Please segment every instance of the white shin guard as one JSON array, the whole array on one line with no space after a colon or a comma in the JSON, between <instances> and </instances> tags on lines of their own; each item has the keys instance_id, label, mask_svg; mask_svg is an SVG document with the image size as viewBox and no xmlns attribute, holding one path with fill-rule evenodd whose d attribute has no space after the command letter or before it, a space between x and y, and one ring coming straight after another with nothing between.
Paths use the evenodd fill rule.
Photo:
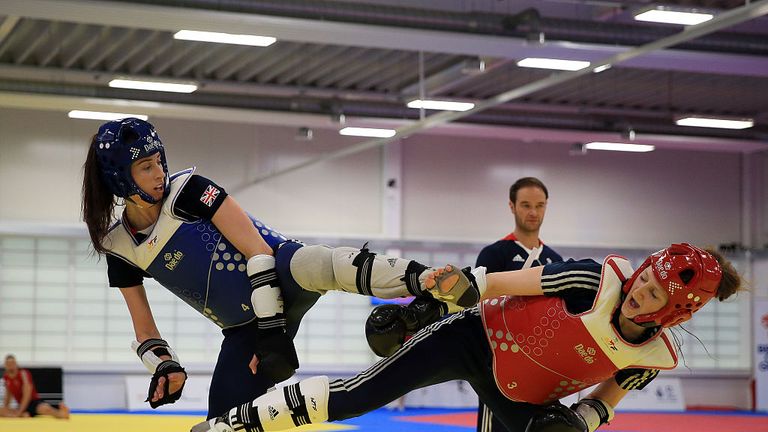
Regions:
<instances>
[{"instance_id":1,"label":"white shin guard","mask_svg":"<svg viewBox=\"0 0 768 432\"><path fill-rule=\"evenodd\" d=\"M338 290L383 298L394 298L421 294L421 287L427 273L422 270L428 269L411 260L368 252L367 249L357 249L350 247L331 248L326 246L307 246L298 250L291 261L291 273L299 285L308 290L324 293L330 290ZM407 284L406 278L411 278Z\"/></svg>"},{"instance_id":2,"label":"white shin guard","mask_svg":"<svg viewBox=\"0 0 768 432\"><path fill-rule=\"evenodd\" d=\"M278 431L288 429L307 424L326 422L328 417L329 379L325 376L316 376L288 386L271 391L261 396L250 403L231 409L228 415L228 422L234 430L244 429L249 430Z\"/></svg>"}]
</instances>

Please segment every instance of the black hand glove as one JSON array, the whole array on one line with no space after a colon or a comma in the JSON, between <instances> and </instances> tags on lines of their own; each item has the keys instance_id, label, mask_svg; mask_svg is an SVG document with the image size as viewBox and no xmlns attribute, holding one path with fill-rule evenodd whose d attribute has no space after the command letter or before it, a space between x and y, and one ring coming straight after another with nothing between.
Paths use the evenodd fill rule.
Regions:
<instances>
[{"instance_id":1,"label":"black hand glove","mask_svg":"<svg viewBox=\"0 0 768 432\"><path fill-rule=\"evenodd\" d=\"M299 367L299 363L295 347L292 340L288 335L283 327L274 327L276 328L262 329L258 330L259 336L255 353L259 360L257 371L265 373L272 380L276 383L283 381L291 377Z\"/></svg>"},{"instance_id":2,"label":"black hand glove","mask_svg":"<svg viewBox=\"0 0 768 432\"><path fill-rule=\"evenodd\" d=\"M148 398L144 401L150 403L151 408L155 409L160 406L167 404L171 404L178 400L181 396L185 383L175 392L169 395L169 387L170 381L168 375L172 373L179 372L185 373L185 380L187 375L183 367L180 366L178 362L171 360L165 360L157 366L156 370L152 377L148 392ZM159 384L159 380L162 376L165 378L163 393L163 397L155 402L151 400Z\"/></svg>"},{"instance_id":3,"label":"black hand glove","mask_svg":"<svg viewBox=\"0 0 768 432\"><path fill-rule=\"evenodd\" d=\"M368 343L373 352L382 357L389 357L401 347L407 339L423 328L439 320L448 310L447 305L443 302L430 297L417 297L408 306L391 304L380 305L373 309L366 322L365 330Z\"/></svg>"},{"instance_id":4,"label":"black hand glove","mask_svg":"<svg viewBox=\"0 0 768 432\"><path fill-rule=\"evenodd\" d=\"M585 420L578 413L559 403L556 403L545 407L530 420L526 428L525 432L588 432L589 430Z\"/></svg>"}]
</instances>

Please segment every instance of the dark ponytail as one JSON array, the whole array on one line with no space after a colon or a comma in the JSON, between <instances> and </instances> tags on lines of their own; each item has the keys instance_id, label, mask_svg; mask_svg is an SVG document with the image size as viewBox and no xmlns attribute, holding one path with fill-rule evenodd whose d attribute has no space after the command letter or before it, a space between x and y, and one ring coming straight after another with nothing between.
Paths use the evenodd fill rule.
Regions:
<instances>
[{"instance_id":1,"label":"dark ponytail","mask_svg":"<svg viewBox=\"0 0 768 432\"><path fill-rule=\"evenodd\" d=\"M116 204L116 199L103 182L99 168L94 143L97 135L93 135L83 168L84 172L82 191L82 204L81 208L84 222L86 223L94 249L98 254L105 254L107 250L102 243L107 234L112 221L114 208Z\"/></svg>"}]
</instances>

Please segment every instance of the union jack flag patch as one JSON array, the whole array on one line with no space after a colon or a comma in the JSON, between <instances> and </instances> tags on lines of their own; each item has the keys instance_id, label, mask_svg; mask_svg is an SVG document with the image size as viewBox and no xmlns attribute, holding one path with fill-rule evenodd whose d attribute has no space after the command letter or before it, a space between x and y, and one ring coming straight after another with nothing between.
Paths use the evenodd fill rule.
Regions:
<instances>
[{"instance_id":1,"label":"union jack flag patch","mask_svg":"<svg viewBox=\"0 0 768 432\"><path fill-rule=\"evenodd\" d=\"M200 201L209 207L211 207L213 203L219 195L220 191L215 187L210 184L200 198Z\"/></svg>"}]
</instances>

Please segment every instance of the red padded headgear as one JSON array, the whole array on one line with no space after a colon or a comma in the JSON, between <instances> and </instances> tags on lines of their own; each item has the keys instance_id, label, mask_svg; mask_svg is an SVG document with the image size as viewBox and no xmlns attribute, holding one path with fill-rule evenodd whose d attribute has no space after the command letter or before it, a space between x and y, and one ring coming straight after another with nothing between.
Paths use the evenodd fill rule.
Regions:
<instances>
[{"instance_id":1,"label":"red padded headgear","mask_svg":"<svg viewBox=\"0 0 768 432\"><path fill-rule=\"evenodd\" d=\"M656 278L667 292L669 297L667 304L657 312L635 316L632 321L638 323L656 322L664 327L671 327L687 320L700 308L716 295L722 276L722 269L716 259L708 252L686 243L672 245L649 256L623 286L623 291L627 294L640 273L650 266ZM687 284L680 276L686 273Z\"/></svg>"}]
</instances>

